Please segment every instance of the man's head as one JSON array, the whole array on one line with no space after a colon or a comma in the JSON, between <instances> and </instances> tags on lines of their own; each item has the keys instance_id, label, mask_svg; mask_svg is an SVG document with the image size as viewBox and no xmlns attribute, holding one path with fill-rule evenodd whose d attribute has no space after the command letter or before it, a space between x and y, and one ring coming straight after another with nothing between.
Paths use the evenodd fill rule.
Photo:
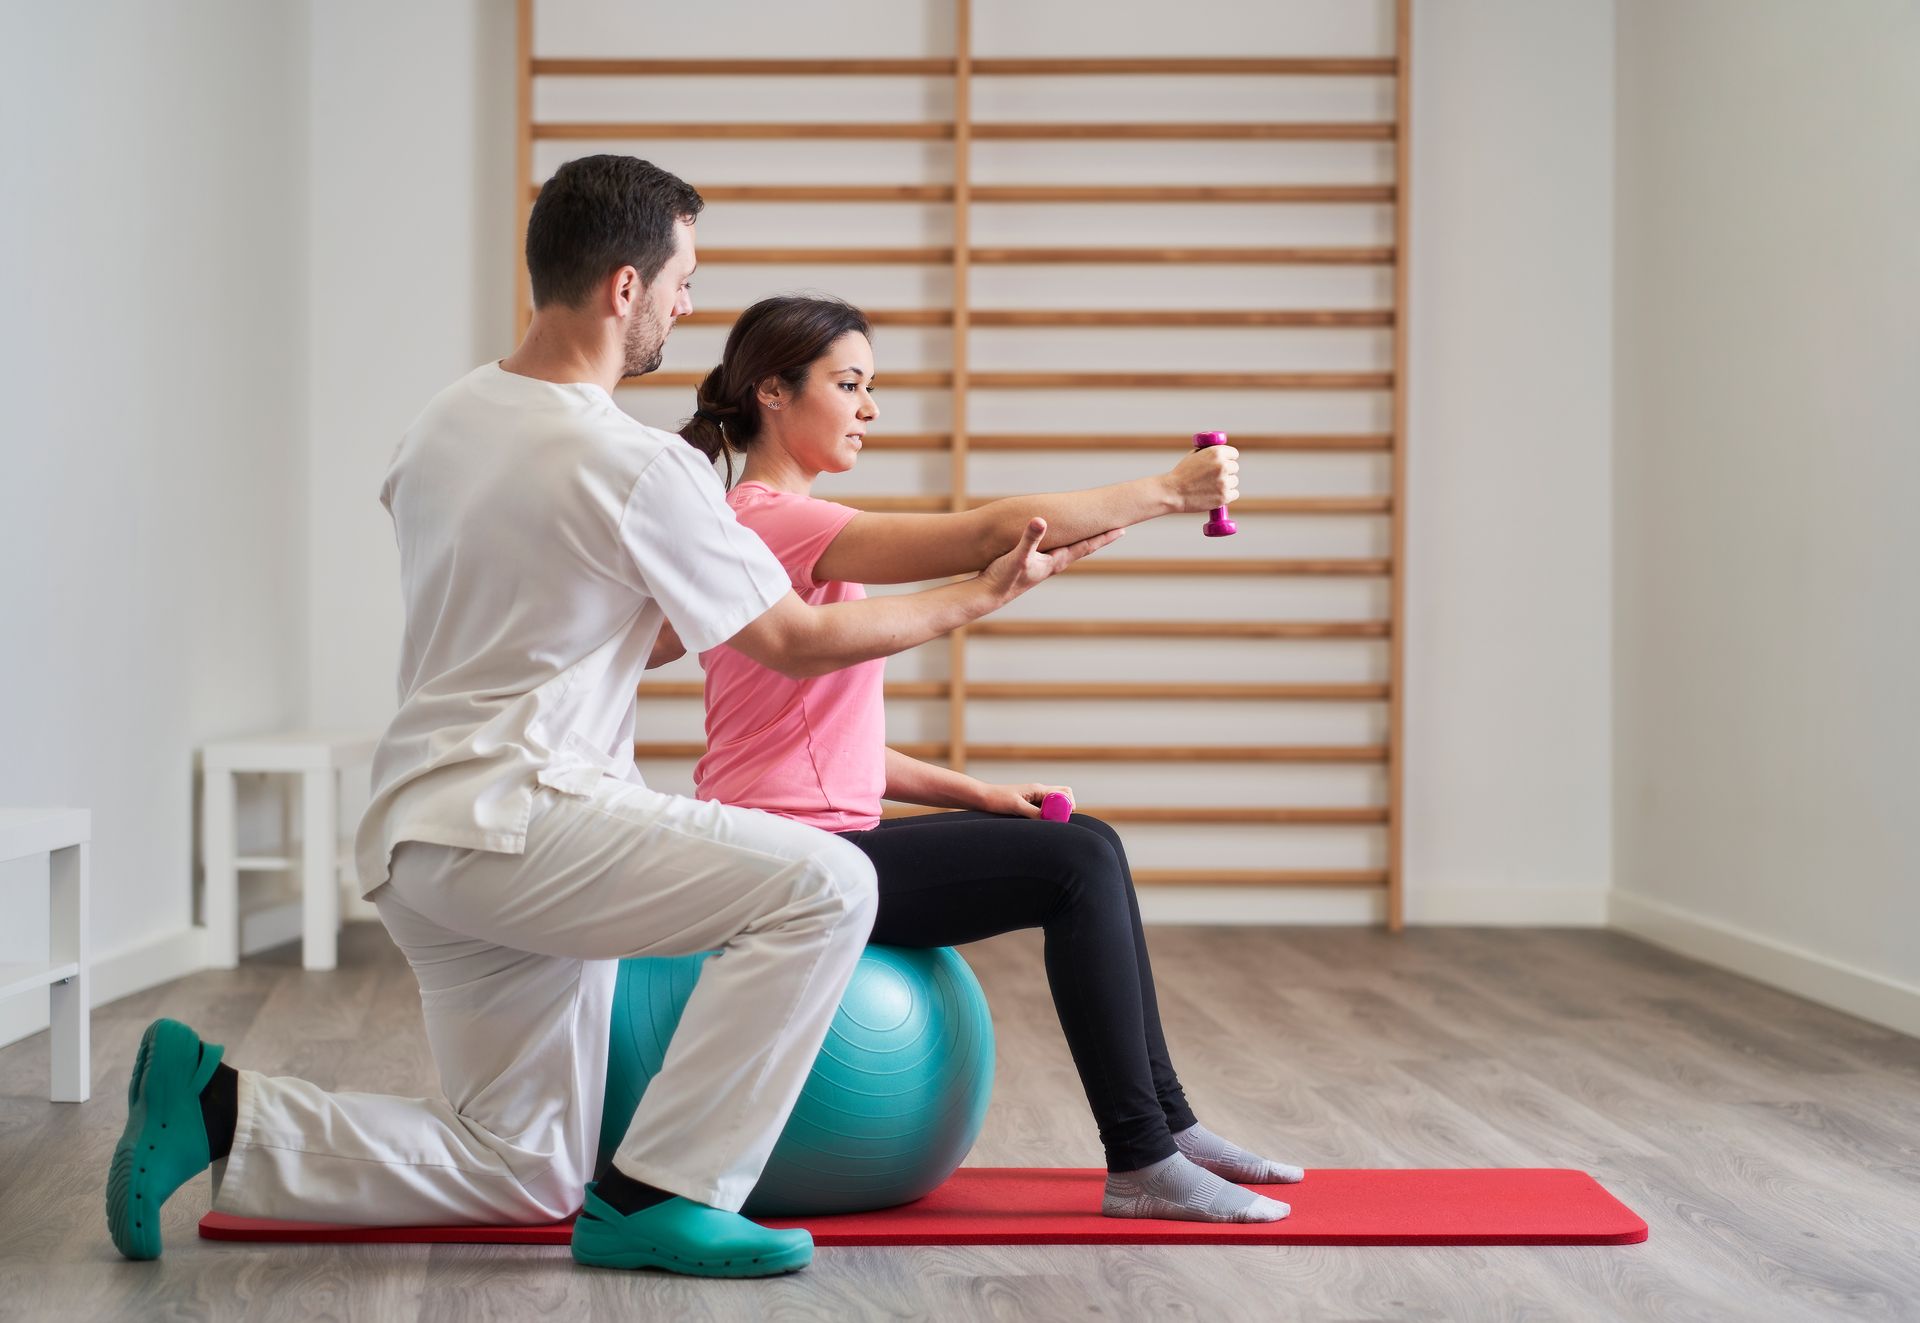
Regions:
<instances>
[{"instance_id":1,"label":"man's head","mask_svg":"<svg viewBox=\"0 0 1920 1323\"><path fill-rule=\"evenodd\" d=\"M631 156L597 155L566 162L543 186L529 214L526 254L535 310L559 309L618 318L624 323L625 375L639 375L658 368L674 318L692 310L687 285L695 265L693 224L704 203L694 188L660 167Z\"/></svg>"}]
</instances>

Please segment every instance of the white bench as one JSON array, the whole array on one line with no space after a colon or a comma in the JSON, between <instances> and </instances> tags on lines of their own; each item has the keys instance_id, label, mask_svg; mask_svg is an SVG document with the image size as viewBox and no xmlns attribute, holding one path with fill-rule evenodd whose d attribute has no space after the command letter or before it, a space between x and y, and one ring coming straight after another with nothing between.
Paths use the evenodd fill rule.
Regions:
<instances>
[{"instance_id":1,"label":"white bench","mask_svg":"<svg viewBox=\"0 0 1920 1323\"><path fill-rule=\"evenodd\" d=\"M302 891L302 964L309 971L336 968L342 870L351 870L351 850L341 848L338 816L339 778L343 769L370 762L378 737L363 733L296 731L207 744L203 749L202 847L205 884L204 920L208 935L207 960L215 968L236 968L240 954L239 873L297 869ZM245 856L238 853L235 776L244 773L285 773L301 777L301 846L297 862L288 841L284 854Z\"/></svg>"},{"instance_id":2,"label":"white bench","mask_svg":"<svg viewBox=\"0 0 1920 1323\"><path fill-rule=\"evenodd\" d=\"M51 1041L51 1100L58 1102L84 1102L90 1097L90 947L88 934L90 811L83 809L0 808L0 862L46 854L49 860L49 959L0 964L0 999L45 987L49 990Z\"/></svg>"}]
</instances>

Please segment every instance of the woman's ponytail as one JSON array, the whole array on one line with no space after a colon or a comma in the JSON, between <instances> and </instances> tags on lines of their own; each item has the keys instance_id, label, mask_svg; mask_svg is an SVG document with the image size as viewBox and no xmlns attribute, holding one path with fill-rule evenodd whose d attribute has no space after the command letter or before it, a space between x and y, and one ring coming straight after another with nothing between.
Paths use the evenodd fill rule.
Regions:
<instances>
[{"instance_id":1,"label":"woman's ponytail","mask_svg":"<svg viewBox=\"0 0 1920 1323\"><path fill-rule=\"evenodd\" d=\"M679 428L679 434L715 464L725 463L725 485L730 489L733 483L733 448L728 441L726 423L729 416L738 416L739 408L725 401L723 387L726 367L724 363L710 371L697 389L695 413Z\"/></svg>"}]
</instances>

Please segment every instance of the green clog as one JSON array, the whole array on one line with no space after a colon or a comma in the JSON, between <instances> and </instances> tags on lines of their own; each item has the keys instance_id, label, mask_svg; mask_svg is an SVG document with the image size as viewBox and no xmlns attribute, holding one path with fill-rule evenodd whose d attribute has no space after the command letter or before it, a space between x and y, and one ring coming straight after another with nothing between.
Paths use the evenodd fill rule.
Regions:
<instances>
[{"instance_id":1,"label":"green clog","mask_svg":"<svg viewBox=\"0 0 1920 1323\"><path fill-rule=\"evenodd\" d=\"M772 1230L744 1217L677 1196L630 1215L622 1215L604 1202L589 1183L583 1208L575 1223L571 1243L574 1260L582 1265L628 1269L657 1269L698 1276L725 1277L759 1277L798 1271L811 1263L813 1240L806 1230Z\"/></svg>"},{"instance_id":2,"label":"green clog","mask_svg":"<svg viewBox=\"0 0 1920 1323\"><path fill-rule=\"evenodd\" d=\"M209 1148L199 1098L221 1059L223 1047L204 1043L190 1027L170 1019L158 1019L144 1033L128 1087L128 1120L112 1157L106 1192L106 1215L113 1243L127 1259L152 1260L161 1254L160 1208L179 1187L210 1166Z\"/></svg>"}]
</instances>

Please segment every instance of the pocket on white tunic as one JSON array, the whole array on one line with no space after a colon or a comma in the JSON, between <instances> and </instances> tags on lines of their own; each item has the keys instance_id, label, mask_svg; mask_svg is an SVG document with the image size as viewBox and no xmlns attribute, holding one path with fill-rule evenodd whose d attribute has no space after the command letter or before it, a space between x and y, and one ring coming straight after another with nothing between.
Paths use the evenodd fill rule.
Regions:
<instances>
[{"instance_id":1,"label":"pocket on white tunic","mask_svg":"<svg viewBox=\"0 0 1920 1323\"><path fill-rule=\"evenodd\" d=\"M561 747L536 775L537 784L580 798L589 798L603 777L616 774L617 762L613 757L592 745L576 733L570 731L562 741Z\"/></svg>"}]
</instances>

